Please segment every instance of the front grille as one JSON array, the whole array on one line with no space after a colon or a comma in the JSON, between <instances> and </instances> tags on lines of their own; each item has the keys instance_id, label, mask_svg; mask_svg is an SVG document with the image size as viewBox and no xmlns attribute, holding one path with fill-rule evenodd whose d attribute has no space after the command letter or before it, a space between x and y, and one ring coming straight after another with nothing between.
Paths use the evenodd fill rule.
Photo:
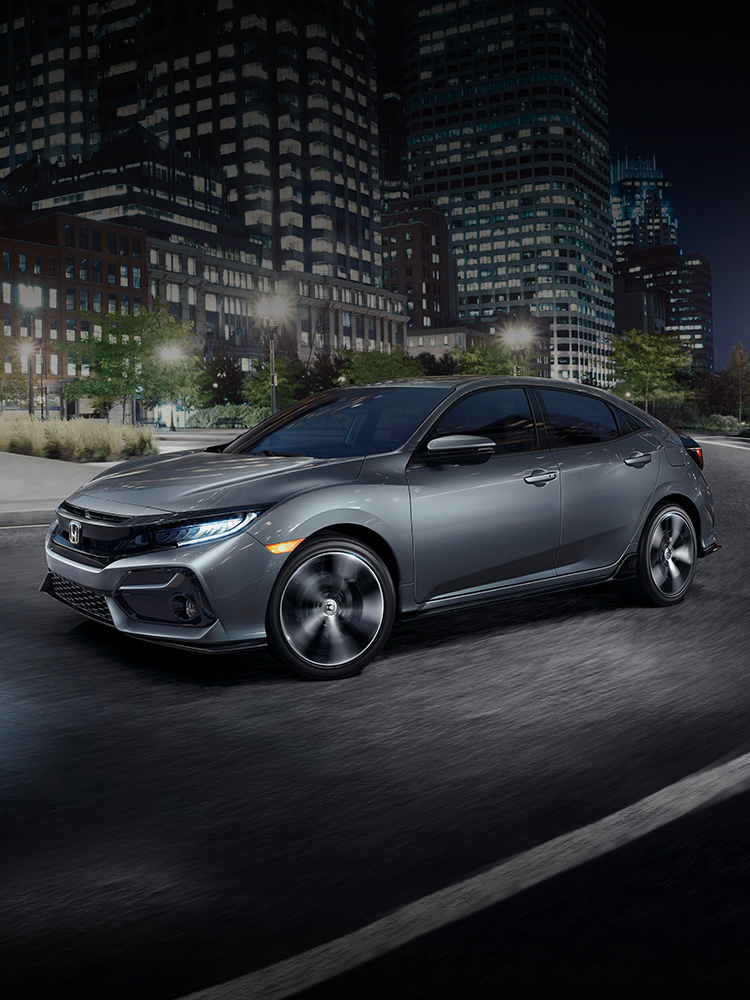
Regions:
<instances>
[{"instance_id":1,"label":"front grille","mask_svg":"<svg viewBox=\"0 0 750 1000\"><path fill-rule=\"evenodd\" d=\"M114 624L103 592L82 586L51 572L50 588L54 596L63 603L88 616L109 625Z\"/></svg>"},{"instance_id":2,"label":"front grille","mask_svg":"<svg viewBox=\"0 0 750 1000\"><path fill-rule=\"evenodd\" d=\"M123 523L131 518L124 516L111 514L80 507L65 501L60 506L60 511L75 518L81 518L94 520L109 523Z\"/></svg>"}]
</instances>

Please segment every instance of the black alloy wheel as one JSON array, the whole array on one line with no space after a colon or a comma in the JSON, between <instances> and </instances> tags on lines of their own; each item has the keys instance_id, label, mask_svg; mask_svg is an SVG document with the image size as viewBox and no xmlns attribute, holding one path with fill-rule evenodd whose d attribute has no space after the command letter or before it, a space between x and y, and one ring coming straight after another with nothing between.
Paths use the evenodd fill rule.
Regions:
<instances>
[{"instance_id":1,"label":"black alloy wheel","mask_svg":"<svg viewBox=\"0 0 750 1000\"><path fill-rule=\"evenodd\" d=\"M285 665L304 678L318 680L340 679L357 675L381 650L391 631L395 615L395 589L389 572L383 561L372 549L356 540L344 536L325 534L303 544L291 554L281 571L272 591L267 612L267 637L272 650Z\"/></svg>"},{"instance_id":2,"label":"black alloy wheel","mask_svg":"<svg viewBox=\"0 0 750 1000\"><path fill-rule=\"evenodd\" d=\"M659 507L649 516L639 543L636 580L634 581L636 594L647 604L654 606L669 606L679 603L685 596L693 580L697 558L697 541L695 528L688 512L677 503L669 503Z\"/></svg>"}]
</instances>

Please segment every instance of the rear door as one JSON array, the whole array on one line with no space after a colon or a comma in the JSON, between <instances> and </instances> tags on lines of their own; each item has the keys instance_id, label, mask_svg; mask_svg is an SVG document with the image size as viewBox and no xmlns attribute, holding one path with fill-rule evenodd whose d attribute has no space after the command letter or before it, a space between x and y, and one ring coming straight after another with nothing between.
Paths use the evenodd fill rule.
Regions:
<instances>
[{"instance_id":1,"label":"rear door","mask_svg":"<svg viewBox=\"0 0 750 1000\"><path fill-rule=\"evenodd\" d=\"M540 388L536 390L546 412L548 441L560 470L561 494L561 543L557 560L558 573L565 574L610 566L619 560L635 533L654 492L660 461L659 439L648 431L624 433L612 410L604 400L579 390Z\"/></svg>"}]
</instances>

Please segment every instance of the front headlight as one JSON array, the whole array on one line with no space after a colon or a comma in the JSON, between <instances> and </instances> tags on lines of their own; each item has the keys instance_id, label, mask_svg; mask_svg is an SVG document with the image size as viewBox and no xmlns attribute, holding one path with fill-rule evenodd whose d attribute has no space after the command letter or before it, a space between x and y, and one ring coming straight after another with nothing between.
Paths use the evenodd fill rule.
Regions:
<instances>
[{"instance_id":1,"label":"front headlight","mask_svg":"<svg viewBox=\"0 0 750 1000\"><path fill-rule=\"evenodd\" d=\"M149 535L151 543L155 545L174 545L179 546L220 539L242 531L249 524L259 515L260 511L253 511L244 513L230 514L215 518L192 522L184 522L151 529Z\"/></svg>"}]
</instances>

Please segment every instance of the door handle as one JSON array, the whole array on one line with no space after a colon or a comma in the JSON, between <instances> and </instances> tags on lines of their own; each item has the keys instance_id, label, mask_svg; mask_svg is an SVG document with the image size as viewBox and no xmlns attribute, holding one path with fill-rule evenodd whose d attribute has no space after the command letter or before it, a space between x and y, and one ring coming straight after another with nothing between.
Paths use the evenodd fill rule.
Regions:
<instances>
[{"instance_id":1,"label":"door handle","mask_svg":"<svg viewBox=\"0 0 750 1000\"><path fill-rule=\"evenodd\" d=\"M554 481L557 477L557 472L551 472L541 469L537 469L532 471L529 475L524 477L524 481L529 484L540 486L544 486L547 482Z\"/></svg>"},{"instance_id":2,"label":"door handle","mask_svg":"<svg viewBox=\"0 0 750 1000\"><path fill-rule=\"evenodd\" d=\"M628 457L624 459L624 464L631 466L638 466L646 464L652 461L652 457L651 453L642 453L634 452Z\"/></svg>"}]
</instances>

